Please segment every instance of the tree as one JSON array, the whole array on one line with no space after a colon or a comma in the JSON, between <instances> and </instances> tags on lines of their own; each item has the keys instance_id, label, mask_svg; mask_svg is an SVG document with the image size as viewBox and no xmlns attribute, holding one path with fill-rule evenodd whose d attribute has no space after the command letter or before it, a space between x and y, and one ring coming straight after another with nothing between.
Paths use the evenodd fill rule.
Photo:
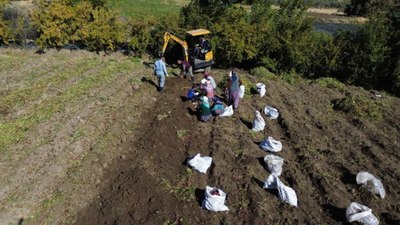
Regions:
<instances>
[{"instance_id":1,"label":"tree","mask_svg":"<svg viewBox=\"0 0 400 225\"><path fill-rule=\"evenodd\" d=\"M0 16L0 44L8 44L10 40L14 39L13 38L12 33L9 22L5 20L4 15L1 13ZM7 0L0 0L0 12L4 12L3 11L4 7L10 2Z\"/></svg>"},{"instance_id":2,"label":"tree","mask_svg":"<svg viewBox=\"0 0 400 225\"><path fill-rule=\"evenodd\" d=\"M394 4L396 0L351 0L351 3L346 6L345 11L346 14L349 15L366 16L370 13L378 11L386 11L391 8Z\"/></svg>"},{"instance_id":3,"label":"tree","mask_svg":"<svg viewBox=\"0 0 400 225\"><path fill-rule=\"evenodd\" d=\"M350 83L372 87L377 84L384 82L387 77L389 72L386 66L390 52L390 48L388 45L390 31L387 25L387 19L380 13L370 16L368 23L361 29L357 32L353 33L344 33L338 36L336 40L341 40L341 51L342 49L341 58L341 63L340 61L341 68L338 76Z\"/></svg>"}]
</instances>

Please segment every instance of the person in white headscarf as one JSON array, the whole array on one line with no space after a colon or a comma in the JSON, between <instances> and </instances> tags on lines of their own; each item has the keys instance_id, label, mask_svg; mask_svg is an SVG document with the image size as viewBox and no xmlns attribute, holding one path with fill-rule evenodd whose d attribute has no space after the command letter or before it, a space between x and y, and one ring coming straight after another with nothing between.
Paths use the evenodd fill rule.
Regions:
<instances>
[{"instance_id":1,"label":"person in white headscarf","mask_svg":"<svg viewBox=\"0 0 400 225\"><path fill-rule=\"evenodd\" d=\"M204 97L201 97L200 112L200 120L204 122L205 122L211 119L212 117L211 111L208 99L206 96L202 96Z\"/></svg>"}]
</instances>

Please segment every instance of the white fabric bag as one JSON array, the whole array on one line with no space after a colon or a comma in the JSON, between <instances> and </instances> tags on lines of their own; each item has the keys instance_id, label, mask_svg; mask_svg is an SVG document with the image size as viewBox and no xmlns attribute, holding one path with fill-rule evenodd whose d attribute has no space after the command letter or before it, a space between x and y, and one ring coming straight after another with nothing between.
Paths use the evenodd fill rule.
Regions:
<instances>
[{"instance_id":1,"label":"white fabric bag","mask_svg":"<svg viewBox=\"0 0 400 225\"><path fill-rule=\"evenodd\" d=\"M206 173L206 172L211 165L212 163L212 158L207 156L203 157L200 156L200 154L198 154L192 158L189 161L188 159L188 164L194 169L202 173Z\"/></svg>"},{"instance_id":2,"label":"white fabric bag","mask_svg":"<svg viewBox=\"0 0 400 225\"><path fill-rule=\"evenodd\" d=\"M276 140L269 136L268 138L260 143L259 147L265 151L276 152L278 152L282 150L282 144L281 142Z\"/></svg>"},{"instance_id":3,"label":"white fabric bag","mask_svg":"<svg viewBox=\"0 0 400 225\"><path fill-rule=\"evenodd\" d=\"M225 108L223 113L218 116L224 117L227 116L225 117L232 116L234 114L233 107L231 104L230 106L229 106Z\"/></svg>"},{"instance_id":4,"label":"white fabric bag","mask_svg":"<svg viewBox=\"0 0 400 225\"><path fill-rule=\"evenodd\" d=\"M217 212L220 211L228 211L229 209L225 204L226 195L222 190L215 187L211 187L207 186L205 192L205 198L202 203L202 208L208 209L208 210Z\"/></svg>"},{"instance_id":5,"label":"white fabric bag","mask_svg":"<svg viewBox=\"0 0 400 225\"><path fill-rule=\"evenodd\" d=\"M255 131L263 131L265 127L265 123L264 119L259 111L256 111L254 121L253 119L253 123L252 130Z\"/></svg>"},{"instance_id":6,"label":"white fabric bag","mask_svg":"<svg viewBox=\"0 0 400 225\"><path fill-rule=\"evenodd\" d=\"M379 224L379 220L372 213L372 209L368 208L368 207L355 202L352 202L349 206L346 211L346 219L350 222L356 222L360 223L364 225L377 225Z\"/></svg>"},{"instance_id":7,"label":"white fabric bag","mask_svg":"<svg viewBox=\"0 0 400 225\"><path fill-rule=\"evenodd\" d=\"M267 106L264 108L264 112L268 118L269 117L272 121L272 119L277 119L279 117L279 113L277 109L269 106Z\"/></svg>"},{"instance_id":8,"label":"white fabric bag","mask_svg":"<svg viewBox=\"0 0 400 225\"><path fill-rule=\"evenodd\" d=\"M370 191L376 193L374 194L380 195L381 199L385 197L385 190L381 181L373 175L371 173L365 172L359 172L356 177L357 184L360 184L367 187Z\"/></svg>"},{"instance_id":9,"label":"white fabric bag","mask_svg":"<svg viewBox=\"0 0 400 225\"><path fill-rule=\"evenodd\" d=\"M244 97L245 91L245 86L244 85L240 85L240 92L239 97L242 98Z\"/></svg>"},{"instance_id":10,"label":"white fabric bag","mask_svg":"<svg viewBox=\"0 0 400 225\"><path fill-rule=\"evenodd\" d=\"M278 189L279 197L280 200L290 205L295 206L297 207L297 203L298 201L296 193L293 189L289 187L284 185L280 180L277 175L273 174L270 174L266 181L265 180L263 188L268 189Z\"/></svg>"},{"instance_id":11,"label":"white fabric bag","mask_svg":"<svg viewBox=\"0 0 400 225\"><path fill-rule=\"evenodd\" d=\"M257 91L260 95L260 97L263 97L264 96L266 92L266 88L265 84L261 83L257 83L256 85Z\"/></svg>"},{"instance_id":12,"label":"white fabric bag","mask_svg":"<svg viewBox=\"0 0 400 225\"><path fill-rule=\"evenodd\" d=\"M284 159L278 156L276 156L271 154L266 156L265 155L264 161L266 165L269 172L276 175L276 176L280 176L282 172L282 168L284 160Z\"/></svg>"}]
</instances>

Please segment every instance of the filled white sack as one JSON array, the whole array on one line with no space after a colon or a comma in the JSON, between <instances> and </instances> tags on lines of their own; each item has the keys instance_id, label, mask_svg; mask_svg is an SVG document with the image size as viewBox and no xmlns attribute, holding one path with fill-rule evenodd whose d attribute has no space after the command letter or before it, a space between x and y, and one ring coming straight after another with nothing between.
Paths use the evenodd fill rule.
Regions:
<instances>
[{"instance_id":1,"label":"filled white sack","mask_svg":"<svg viewBox=\"0 0 400 225\"><path fill-rule=\"evenodd\" d=\"M379 224L379 220L372 213L372 209L368 208L368 207L355 202L352 202L349 206L346 211L346 219L350 222L356 222L360 223L364 225L377 225Z\"/></svg>"},{"instance_id":2,"label":"filled white sack","mask_svg":"<svg viewBox=\"0 0 400 225\"><path fill-rule=\"evenodd\" d=\"M259 145L259 147L265 151L278 152L282 150L282 144L281 142L276 140L269 136L266 140L262 141Z\"/></svg>"},{"instance_id":3,"label":"filled white sack","mask_svg":"<svg viewBox=\"0 0 400 225\"><path fill-rule=\"evenodd\" d=\"M274 174L270 174L266 181L265 180L263 188L268 189L278 189L279 197L279 199L283 202L288 203L289 205L296 206L297 208L297 203L298 201L296 193L293 189L289 187L284 185L280 180L278 176Z\"/></svg>"},{"instance_id":4,"label":"filled white sack","mask_svg":"<svg viewBox=\"0 0 400 225\"><path fill-rule=\"evenodd\" d=\"M206 172L211 165L212 163L212 158L207 156L201 157L200 154L198 154L192 158L189 161L188 159L188 164L194 169L202 173L206 173Z\"/></svg>"},{"instance_id":5,"label":"filled white sack","mask_svg":"<svg viewBox=\"0 0 400 225\"><path fill-rule=\"evenodd\" d=\"M240 85L240 92L239 97L242 98L244 97L245 91L245 86L244 85Z\"/></svg>"},{"instance_id":6,"label":"filled white sack","mask_svg":"<svg viewBox=\"0 0 400 225\"><path fill-rule=\"evenodd\" d=\"M258 111L255 112L255 117L253 121L253 123L252 130L255 131L263 131L265 127L265 122L260 112Z\"/></svg>"},{"instance_id":7,"label":"filled white sack","mask_svg":"<svg viewBox=\"0 0 400 225\"><path fill-rule=\"evenodd\" d=\"M211 211L217 211L215 212L222 211L228 211L229 209L225 204L226 195L222 190L215 187L212 187L206 186L205 195L205 197L202 203L202 207Z\"/></svg>"},{"instance_id":8,"label":"filled white sack","mask_svg":"<svg viewBox=\"0 0 400 225\"><path fill-rule=\"evenodd\" d=\"M268 118L269 117L272 121L272 119L277 119L279 117L279 113L277 109L269 106L267 106L264 108L264 112Z\"/></svg>"},{"instance_id":9,"label":"filled white sack","mask_svg":"<svg viewBox=\"0 0 400 225\"><path fill-rule=\"evenodd\" d=\"M266 88L265 84L261 83L257 83L256 85L257 91L260 95L260 97L263 97L264 96L266 92Z\"/></svg>"},{"instance_id":10,"label":"filled white sack","mask_svg":"<svg viewBox=\"0 0 400 225\"><path fill-rule=\"evenodd\" d=\"M264 161L269 172L276 175L276 176L280 176L282 172L282 168L284 159L278 156L276 156L271 154L266 156L265 155Z\"/></svg>"},{"instance_id":11,"label":"filled white sack","mask_svg":"<svg viewBox=\"0 0 400 225\"><path fill-rule=\"evenodd\" d=\"M371 173L365 172L359 172L356 177L357 184L360 184L367 187L370 191L375 193L376 194L380 195L381 199L385 197L385 190L381 181L373 175Z\"/></svg>"},{"instance_id":12,"label":"filled white sack","mask_svg":"<svg viewBox=\"0 0 400 225\"><path fill-rule=\"evenodd\" d=\"M222 117L226 117L231 116L234 114L233 106L231 105L227 107L226 106L223 113L218 116Z\"/></svg>"}]
</instances>

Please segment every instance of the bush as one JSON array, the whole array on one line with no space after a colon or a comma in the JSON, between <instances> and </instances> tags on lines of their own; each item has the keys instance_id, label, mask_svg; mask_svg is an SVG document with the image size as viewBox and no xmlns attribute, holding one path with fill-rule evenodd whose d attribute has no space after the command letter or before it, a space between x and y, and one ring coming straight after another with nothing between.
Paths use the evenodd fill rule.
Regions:
<instances>
[{"instance_id":1,"label":"bush","mask_svg":"<svg viewBox=\"0 0 400 225\"><path fill-rule=\"evenodd\" d=\"M71 41L71 37L74 33L73 26L72 26L75 19L76 15L72 7L72 1L66 0L46 1L48 0L39 0L37 4L37 10L33 14L32 22L37 31L39 36L36 42L41 48L46 48L53 47L60 48Z\"/></svg>"},{"instance_id":2,"label":"bush","mask_svg":"<svg viewBox=\"0 0 400 225\"><path fill-rule=\"evenodd\" d=\"M77 18L81 19L74 22L82 25L77 29L75 34L76 40L83 44L88 50L101 51L99 50L110 51L108 50L114 51L117 46L121 46L126 39L125 27L121 20L118 17L118 13L115 11L107 8L101 7L94 7L90 5L89 9L89 13L82 17L82 16ZM83 2L77 5L77 15L79 15L81 10L87 8L88 3ZM85 6L81 8L80 7L81 4L85 4ZM83 11L82 14L86 14Z\"/></svg>"},{"instance_id":3,"label":"bush","mask_svg":"<svg viewBox=\"0 0 400 225\"><path fill-rule=\"evenodd\" d=\"M147 52L148 48L150 45L150 43L154 42L151 32L156 22L152 20L142 20L140 21L131 19L129 22L129 26L130 36L128 42L129 49L139 55Z\"/></svg>"},{"instance_id":4,"label":"bush","mask_svg":"<svg viewBox=\"0 0 400 225\"><path fill-rule=\"evenodd\" d=\"M347 89L346 88L345 84L341 83L341 82L334 78L328 77L322 77L324 78L320 78L315 81L319 86L323 87L337 90L341 92L343 92Z\"/></svg>"},{"instance_id":5,"label":"bush","mask_svg":"<svg viewBox=\"0 0 400 225\"><path fill-rule=\"evenodd\" d=\"M5 6L10 2L7 0L0 0L0 39L0 44L8 44L10 40L14 39L13 38L9 22L5 20L3 11Z\"/></svg>"},{"instance_id":6,"label":"bush","mask_svg":"<svg viewBox=\"0 0 400 225\"><path fill-rule=\"evenodd\" d=\"M25 44L27 39L33 40L37 38L36 33L31 24L31 19L29 15L32 5L20 5L15 2L11 2L13 3L7 5L3 10L4 16L10 25L11 32L17 44Z\"/></svg>"},{"instance_id":7,"label":"bush","mask_svg":"<svg viewBox=\"0 0 400 225\"><path fill-rule=\"evenodd\" d=\"M256 67L251 70L250 73L251 74L256 77L260 79L262 80L260 81L275 80L277 79L277 77L274 73L270 72L267 68L263 67Z\"/></svg>"},{"instance_id":8,"label":"bush","mask_svg":"<svg viewBox=\"0 0 400 225\"><path fill-rule=\"evenodd\" d=\"M361 118L367 119L376 120L376 121L381 119L383 115L382 115L384 107L384 104L381 103L374 100L359 96L352 96L350 97L343 98L341 99L337 99L332 102L335 110L339 110L349 114L356 117Z\"/></svg>"},{"instance_id":9,"label":"bush","mask_svg":"<svg viewBox=\"0 0 400 225\"><path fill-rule=\"evenodd\" d=\"M300 75L296 73L297 72L293 69L288 72L284 72L279 75L279 78L284 81L292 85L296 84L299 81Z\"/></svg>"}]
</instances>

